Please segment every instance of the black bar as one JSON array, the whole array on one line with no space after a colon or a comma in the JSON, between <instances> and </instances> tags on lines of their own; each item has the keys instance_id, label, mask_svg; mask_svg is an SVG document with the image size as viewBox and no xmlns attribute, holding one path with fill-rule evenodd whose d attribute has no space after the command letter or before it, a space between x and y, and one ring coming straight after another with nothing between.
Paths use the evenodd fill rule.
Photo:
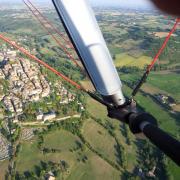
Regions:
<instances>
[{"instance_id":1,"label":"black bar","mask_svg":"<svg viewBox=\"0 0 180 180\"><path fill-rule=\"evenodd\" d=\"M139 81L136 86L133 90L132 95L132 97L136 96L136 95L143 84L145 83L148 76L148 72L145 72L142 77Z\"/></svg>"},{"instance_id":2,"label":"black bar","mask_svg":"<svg viewBox=\"0 0 180 180\"><path fill-rule=\"evenodd\" d=\"M170 135L159 128L157 126L157 120L151 114L147 113L139 113L141 114L135 113L130 114L130 116L125 116L128 117L128 122L130 129L132 133L137 134L143 132L146 137L155 145L168 156L178 165L180 166L180 142L174 138L170 136Z\"/></svg>"},{"instance_id":3,"label":"black bar","mask_svg":"<svg viewBox=\"0 0 180 180\"><path fill-rule=\"evenodd\" d=\"M147 123L142 130L145 136L149 138L151 142L157 146L160 149L168 156L179 166L180 166L180 142L175 139L157 127L152 124L148 123Z\"/></svg>"}]
</instances>

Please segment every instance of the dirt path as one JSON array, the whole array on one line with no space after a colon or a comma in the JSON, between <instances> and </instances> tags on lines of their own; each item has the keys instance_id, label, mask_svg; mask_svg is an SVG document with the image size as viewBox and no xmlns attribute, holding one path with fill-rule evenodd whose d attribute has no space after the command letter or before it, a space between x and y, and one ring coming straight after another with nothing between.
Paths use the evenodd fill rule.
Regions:
<instances>
[{"instance_id":1,"label":"dirt path","mask_svg":"<svg viewBox=\"0 0 180 180\"><path fill-rule=\"evenodd\" d=\"M79 114L75 114L77 115L68 116L61 118L56 118L52 120L49 120L48 123L43 122L45 121L40 121L26 122L19 122L18 124L21 126L37 126L42 125L46 126L52 123L53 122L63 121L71 118L79 118L82 116Z\"/></svg>"}]
</instances>

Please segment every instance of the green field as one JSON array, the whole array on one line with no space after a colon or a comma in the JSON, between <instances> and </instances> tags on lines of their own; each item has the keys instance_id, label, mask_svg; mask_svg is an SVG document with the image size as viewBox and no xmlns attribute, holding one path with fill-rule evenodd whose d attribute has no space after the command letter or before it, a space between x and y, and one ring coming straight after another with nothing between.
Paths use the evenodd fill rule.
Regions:
<instances>
[{"instance_id":1,"label":"green field","mask_svg":"<svg viewBox=\"0 0 180 180\"><path fill-rule=\"evenodd\" d=\"M105 107L106 106L104 106L96 101L89 97L87 97L87 102L88 112L95 117L98 118L103 119L101 120L107 119L107 111Z\"/></svg>"},{"instance_id":2,"label":"green field","mask_svg":"<svg viewBox=\"0 0 180 180\"><path fill-rule=\"evenodd\" d=\"M74 166L70 174L67 178L67 180L99 180L103 179L104 180L116 180L120 179L120 172L116 170L106 162L100 158L100 157L89 151L88 150L86 154L88 158L88 160L85 164L83 163L79 163Z\"/></svg>"},{"instance_id":3,"label":"green field","mask_svg":"<svg viewBox=\"0 0 180 180\"><path fill-rule=\"evenodd\" d=\"M130 38L126 39L123 43L118 44L120 48L122 48L127 52L129 53L129 51L133 50L137 48L138 48L138 46L141 41L139 40L128 39ZM139 48L139 53L137 53L138 55L141 51L141 53L144 52L140 49ZM133 56L136 57L138 56Z\"/></svg>"},{"instance_id":4,"label":"green field","mask_svg":"<svg viewBox=\"0 0 180 180\"><path fill-rule=\"evenodd\" d=\"M62 150L61 151L60 153L50 153L43 155L43 154L37 147L37 139L35 139L30 142L24 142L22 146L22 149L17 160L17 170L21 172L22 172L28 169L32 170L34 166L40 163L40 161L47 161L60 162L60 160L64 160L67 161L70 166L70 168L73 167L76 162L76 154L74 154L69 150L74 147L75 147L76 143L76 141L79 141L79 138L66 131L60 130L61 131L56 131L53 133L47 134L45 137L45 141L43 145L43 146L47 148L48 147L58 149ZM28 155L30 154L31 156Z\"/></svg>"},{"instance_id":5,"label":"green field","mask_svg":"<svg viewBox=\"0 0 180 180\"><path fill-rule=\"evenodd\" d=\"M123 123L119 121L115 120L111 120L113 121L109 121L112 123L115 128L115 132L117 139L121 146L122 145L125 149L125 154L127 162L127 169L131 172L132 172L137 163L137 146L135 145L135 141L136 139L134 135L130 132L129 127L127 127L127 128L129 132L130 140L131 144L129 145L127 144L126 139L122 132L123 131L122 126Z\"/></svg>"},{"instance_id":6,"label":"green field","mask_svg":"<svg viewBox=\"0 0 180 180\"><path fill-rule=\"evenodd\" d=\"M1 108L0 109L0 119L3 119L4 115Z\"/></svg>"},{"instance_id":7,"label":"green field","mask_svg":"<svg viewBox=\"0 0 180 180\"><path fill-rule=\"evenodd\" d=\"M180 78L179 74L175 72L171 72L167 71L168 72L152 72L150 73L146 83L142 86L142 88L144 91L153 95L154 94L162 93L163 94L168 95L172 97L178 102L180 102ZM120 75L121 79L125 81L132 82L138 82L138 79L140 79L142 75L142 71L141 73L139 72L140 73L122 74Z\"/></svg>"},{"instance_id":8,"label":"green field","mask_svg":"<svg viewBox=\"0 0 180 180\"><path fill-rule=\"evenodd\" d=\"M44 159L43 154L38 150L37 145L37 138L34 139L28 142L24 142L22 146L21 152L19 154L19 158L17 160L17 169L19 172L23 172L27 170L28 169L33 169L34 165L38 164L40 161Z\"/></svg>"},{"instance_id":9,"label":"green field","mask_svg":"<svg viewBox=\"0 0 180 180\"><path fill-rule=\"evenodd\" d=\"M52 132L44 136L44 147L49 148L51 148L60 149L60 150L65 152L70 150L71 149L76 147L77 146L76 142L80 142L81 144L81 140L80 139L69 132L62 130L58 131Z\"/></svg>"},{"instance_id":10,"label":"green field","mask_svg":"<svg viewBox=\"0 0 180 180\"><path fill-rule=\"evenodd\" d=\"M116 57L115 62L115 66L117 67L128 66L126 67L131 66L131 67L133 66L141 68L141 69L145 67L144 66L150 63L152 59L152 58L145 56L141 56L137 58L136 58L125 53L121 53L123 54L117 54Z\"/></svg>"},{"instance_id":11,"label":"green field","mask_svg":"<svg viewBox=\"0 0 180 180\"><path fill-rule=\"evenodd\" d=\"M89 120L85 122L83 126L83 135L88 142L90 143L93 148L101 154L102 154L110 160L116 163L116 152L115 147L116 143L115 140L108 132L105 128L101 126L93 120Z\"/></svg>"},{"instance_id":12,"label":"green field","mask_svg":"<svg viewBox=\"0 0 180 180\"><path fill-rule=\"evenodd\" d=\"M147 82L152 85L159 88L160 89L167 92L170 96L174 97L176 100L180 102L180 75L178 73L174 73L160 74L152 73L149 77Z\"/></svg>"},{"instance_id":13,"label":"green field","mask_svg":"<svg viewBox=\"0 0 180 180\"><path fill-rule=\"evenodd\" d=\"M63 130L56 131L45 135L45 141L43 145L46 147L61 149L61 152L57 153L49 153L43 155L37 147L37 140L35 139L30 142L23 142L21 151L18 157L17 162L17 171L22 172L29 170L33 170L35 165L38 165L42 161L51 161L59 163L61 159L64 160L69 164L69 168L68 172L63 175L65 179L71 180L75 179L79 180L86 179L103 179L107 180L112 179L117 179L120 177L120 173L105 161L92 152L87 148L83 151L71 152L70 149L76 147L76 142L81 140L76 136L67 131ZM76 159L81 159L85 154L88 159L85 163Z\"/></svg>"},{"instance_id":14,"label":"green field","mask_svg":"<svg viewBox=\"0 0 180 180\"><path fill-rule=\"evenodd\" d=\"M52 57L55 56L55 52L47 48L42 48L41 51L42 54L44 54L48 55Z\"/></svg>"}]
</instances>

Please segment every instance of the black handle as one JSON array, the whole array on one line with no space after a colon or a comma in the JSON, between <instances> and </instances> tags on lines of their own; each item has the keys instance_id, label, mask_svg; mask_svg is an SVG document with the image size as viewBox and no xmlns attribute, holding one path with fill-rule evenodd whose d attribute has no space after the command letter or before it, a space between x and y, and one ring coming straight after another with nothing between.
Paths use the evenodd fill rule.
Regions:
<instances>
[{"instance_id":1,"label":"black handle","mask_svg":"<svg viewBox=\"0 0 180 180\"><path fill-rule=\"evenodd\" d=\"M143 132L146 137L161 150L168 156L178 165L180 166L180 142L175 139L168 134L157 127L157 121L151 114L147 113L143 113L139 114L135 113L132 113L128 118L129 126L132 132L135 134L142 132Z\"/></svg>"},{"instance_id":2,"label":"black handle","mask_svg":"<svg viewBox=\"0 0 180 180\"><path fill-rule=\"evenodd\" d=\"M152 124L148 123L141 129L146 137L150 139L150 141L158 147L178 165L180 166L180 142L175 139L157 127Z\"/></svg>"},{"instance_id":3,"label":"black handle","mask_svg":"<svg viewBox=\"0 0 180 180\"><path fill-rule=\"evenodd\" d=\"M180 166L180 142L174 138L172 137L167 133L163 131L159 128L157 126L157 121L155 117L148 113L143 113L129 112L128 110L124 109L108 109L108 115L109 117L119 119L119 120L128 124L129 124L130 129L133 134L137 134L143 132L146 137L161 150L168 156L178 165Z\"/></svg>"}]
</instances>

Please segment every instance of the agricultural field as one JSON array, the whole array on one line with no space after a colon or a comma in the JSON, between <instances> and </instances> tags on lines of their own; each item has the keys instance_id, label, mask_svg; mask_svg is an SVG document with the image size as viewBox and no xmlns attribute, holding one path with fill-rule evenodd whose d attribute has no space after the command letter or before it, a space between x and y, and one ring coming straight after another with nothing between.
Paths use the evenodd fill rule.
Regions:
<instances>
[{"instance_id":1,"label":"agricultural field","mask_svg":"<svg viewBox=\"0 0 180 180\"><path fill-rule=\"evenodd\" d=\"M59 131L52 132L44 136L44 147L48 148L52 148L52 147L56 149L60 149L62 151L67 151L71 149L76 148L77 144L82 142L81 141L78 137L76 137L70 133L66 132L68 131L61 130Z\"/></svg>"},{"instance_id":2,"label":"agricultural field","mask_svg":"<svg viewBox=\"0 0 180 180\"><path fill-rule=\"evenodd\" d=\"M149 57L145 56L141 56L137 58L134 57L125 53L121 53L123 54L117 54L114 62L116 67L121 67L125 66L132 67L137 67L141 69L142 69L149 64L151 64L149 63L153 60Z\"/></svg>"},{"instance_id":3,"label":"agricultural field","mask_svg":"<svg viewBox=\"0 0 180 180\"><path fill-rule=\"evenodd\" d=\"M150 75L148 80L147 83L153 86L165 91L173 97L178 101L180 102L180 77L179 73L175 73L171 72L173 73L166 73L168 74L161 73L163 74L159 73L154 73Z\"/></svg>"},{"instance_id":4,"label":"agricultural field","mask_svg":"<svg viewBox=\"0 0 180 180\"><path fill-rule=\"evenodd\" d=\"M88 89L88 90L95 91L95 89L92 83L88 80L83 80L85 81L81 81L80 84L84 87Z\"/></svg>"},{"instance_id":5,"label":"agricultural field","mask_svg":"<svg viewBox=\"0 0 180 180\"><path fill-rule=\"evenodd\" d=\"M29 142L24 142L22 146L21 151L19 155L19 158L17 160L17 171L19 172L23 172L27 170L28 169L30 170L31 169L37 164L44 158L42 153L38 150L37 145L37 140L36 138L34 139Z\"/></svg>"},{"instance_id":6,"label":"agricultural field","mask_svg":"<svg viewBox=\"0 0 180 180\"><path fill-rule=\"evenodd\" d=\"M22 148L18 158L16 162L17 164L17 171L21 173L27 170L33 170L36 165L43 161L47 162L48 161L59 162L62 160L66 161L69 165L68 172L64 173L62 176L69 180L74 179L74 177L78 177L78 179L97 179L101 178L106 179L118 179L120 173L106 162L88 149L86 149L82 152L83 151L77 151L71 152L72 148L76 147L76 143L80 141L78 137L73 135L67 131L61 130L59 131L51 132L44 137L45 140L43 145L46 147L61 149L61 152L55 153L51 153L44 155L40 151L37 147L36 138L30 142L25 142L22 144ZM79 161L83 156L87 156L87 161L83 162Z\"/></svg>"},{"instance_id":7,"label":"agricultural field","mask_svg":"<svg viewBox=\"0 0 180 180\"><path fill-rule=\"evenodd\" d=\"M88 112L94 116L94 117L102 119L107 119L107 111L105 107L91 98L89 97L88 96L87 101Z\"/></svg>"},{"instance_id":8,"label":"agricultural field","mask_svg":"<svg viewBox=\"0 0 180 180\"><path fill-rule=\"evenodd\" d=\"M94 179L97 180L102 179L107 180L111 180L109 179L115 180L120 178L120 173L111 166L106 162L103 160L98 156L97 156L91 152L90 152L88 153L87 153L89 161L88 159L88 161L85 165L81 163L82 164L77 164L77 166L75 166L71 172L71 173L67 178L67 180L75 180L73 179L83 180L85 179L90 180Z\"/></svg>"},{"instance_id":9,"label":"agricultural field","mask_svg":"<svg viewBox=\"0 0 180 180\"><path fill-rule=\"evenodd\" d=\"M0 119L3 119L4 115L3 116L3 111L0 107Z\"/></svg>"},{"instance_id":10,"label":"agricultural field","mask_svg":"<svg viewBox=\"0 0 180 180\"><path fill-rule=\"evenodd\" d=\"M113 137L111 137L107 130L101 126L97 123L92 120L88 120L88 121L84 123L82 131L83 131L83 135L87 141L88 142L89 142L94 149L105 156L109 158L108 159L116 163L116 151L115 149L116 143Z\"/></svg>"},{"instance_id":11,"label":"agricultural field","mask_svg":"<svg viewBox=\"0 0 180 180\"><path fill-rule=\"evenodd\" d=\"M173 97L177 102L179 105L180 97L180 83L179 85L180 80L179 71L178 72L174 71L163 71L161 72L151 72L146 82L142 87L142 90L148 93L153 95L161 93L162 94ZM132 82L137 83L138 81L138 79L140 79L142 75L142 73L138 72L139 73L133 72L132 73L124 74L126 73L120 74L121 79L128 82Z\"/></svg>"}]
</instances>

